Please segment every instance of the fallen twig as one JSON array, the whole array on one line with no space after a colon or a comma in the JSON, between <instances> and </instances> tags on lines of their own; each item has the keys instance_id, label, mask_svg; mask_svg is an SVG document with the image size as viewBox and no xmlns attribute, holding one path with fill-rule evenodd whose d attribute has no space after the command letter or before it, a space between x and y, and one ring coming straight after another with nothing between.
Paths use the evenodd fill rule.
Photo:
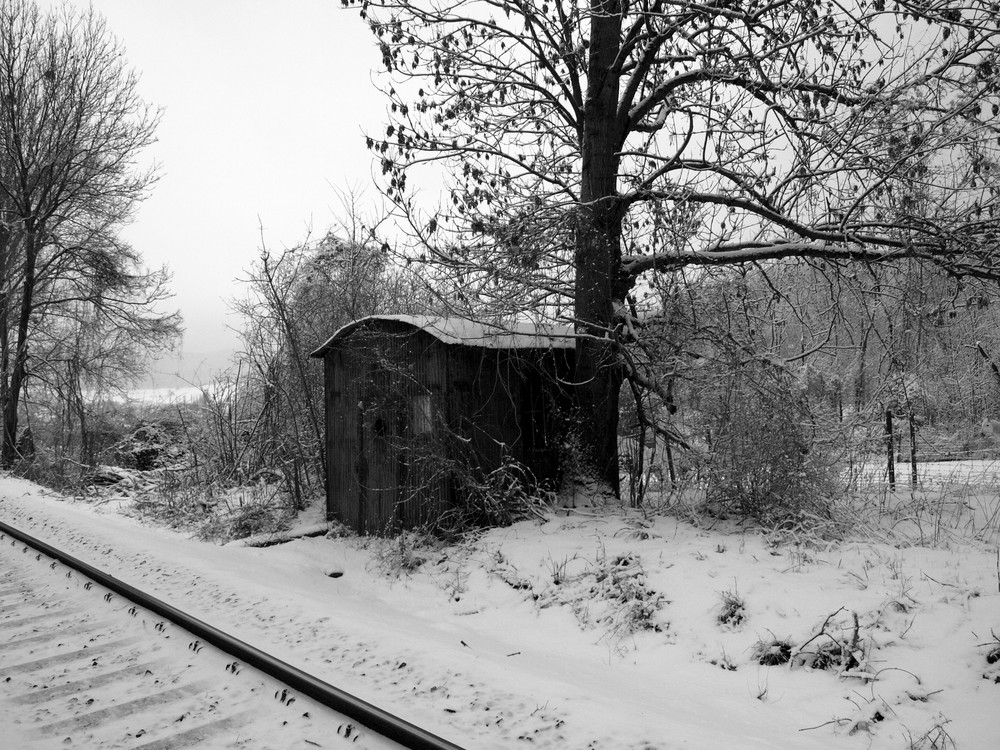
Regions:
<instances>
[{"instance_id":1,"label":"fallen twig","mask_svg":"<svg viewBox=\"0 0 1000 750\"><path fill-rule=\"evenodd\" d=\"M821 728L828 725L833 724L837 724L839 725L850 722L850 720L845 718L835 718L817 725L816 726L801 728L797 731L810 731Z\"/></svg>"}]
</instances>

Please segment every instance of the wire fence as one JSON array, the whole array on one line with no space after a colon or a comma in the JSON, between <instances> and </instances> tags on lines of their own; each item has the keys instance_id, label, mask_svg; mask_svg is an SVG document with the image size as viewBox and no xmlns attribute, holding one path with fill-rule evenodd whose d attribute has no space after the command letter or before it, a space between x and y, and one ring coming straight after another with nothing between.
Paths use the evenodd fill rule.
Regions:
<instances>
[{"instance_id":1,"label":"wire fence","mask_svg":"<svg viewBox=\"0 0 1000 750\"><path fill-rule=\"evenodd\" d=\"M839 515L855 533L895 544L940 546L970 544L1000 545L1000 448L974 430L963 433L940 431L925 436L915 431L915 448L912 452L907 433L894 435L892 473L889 469L888 442L876 425L839 435L840 446L835 455L844 479L844 495L835 501ZM684 472L685 459L675 455L676 473L668 466L663 445L654 451L630 437L619 440L623 458L623 500L663 508L696 505L704 495L703 479L696 468Z\"/></svg>"}]
</instances>

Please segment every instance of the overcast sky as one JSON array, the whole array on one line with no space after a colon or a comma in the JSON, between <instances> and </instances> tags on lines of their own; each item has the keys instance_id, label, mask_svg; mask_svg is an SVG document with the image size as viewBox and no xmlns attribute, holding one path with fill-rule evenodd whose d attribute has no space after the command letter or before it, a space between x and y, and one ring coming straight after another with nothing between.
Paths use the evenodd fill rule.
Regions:
<instances>
[{"instance_id":1,"label":"overcast sky","mask_svg":"<svg viewBox=\"0 0 1000 750\"><path fill-rule=\"evenodd\" d=\"M185 358L234 346L238 320L227 315L227 300L241 293L236 281L257 255L263 239L273 249L296 245L310 233L321 234L334 222L339 205L335 189L361 187L373 198L371 162L362 133L379 131L386 105L372 84L372 73L381 59L357 10L343 10L340 0L92 0L94 8L106 17L110 30L124 43L131 65L140 72L142 96L164 110L157 143L146 155L162 165L162 177L125 234L151 267L166 263L173 272L174 304L185 316ZM85 7L85 0L71 0L69 4Z\"/></svg>"}]
</instances>

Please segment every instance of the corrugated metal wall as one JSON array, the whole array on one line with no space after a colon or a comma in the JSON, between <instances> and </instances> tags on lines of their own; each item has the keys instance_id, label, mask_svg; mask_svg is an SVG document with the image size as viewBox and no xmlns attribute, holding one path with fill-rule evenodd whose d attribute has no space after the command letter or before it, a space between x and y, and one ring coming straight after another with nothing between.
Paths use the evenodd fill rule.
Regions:
<instances>
[{"instance_id":1,"label":"corrugated metal wall","mask_svg":"<svg viewBox=\"0 0 1000 750\"><path fill-rule=\"evenodd\" d=\"M452 469L458 460L484 473L498 466L506 454L529 466L538 478L554 478L557 471L554 409L546 404L554 403L552 369L558 365L551 352L500 350L445 344L429 334L398 322L382 321L346 336L325 354L328 464L327 512L362 534L386 534L421 525L444 514L456 500Z\"/></svg>"}]
</instances>

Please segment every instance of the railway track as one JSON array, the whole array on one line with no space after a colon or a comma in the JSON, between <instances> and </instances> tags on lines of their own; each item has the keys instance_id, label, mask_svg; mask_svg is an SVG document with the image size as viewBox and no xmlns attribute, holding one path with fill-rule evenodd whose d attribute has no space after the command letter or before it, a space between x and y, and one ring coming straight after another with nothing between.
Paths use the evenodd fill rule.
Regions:
<instances>
[{"instance_id":1,"label":"railway track","mask_svg":"<svg viewBox=\"0 0 1000 750\"><path fill-rule=\"evenodd\" d=\"M413 748L417 750L462 750L449 742L310 675L7 524L0 522L0 719L0 750L64 748L152 750L176 750L187 747L287 750L291 748Z\"/></svg>"}]
</instances>

